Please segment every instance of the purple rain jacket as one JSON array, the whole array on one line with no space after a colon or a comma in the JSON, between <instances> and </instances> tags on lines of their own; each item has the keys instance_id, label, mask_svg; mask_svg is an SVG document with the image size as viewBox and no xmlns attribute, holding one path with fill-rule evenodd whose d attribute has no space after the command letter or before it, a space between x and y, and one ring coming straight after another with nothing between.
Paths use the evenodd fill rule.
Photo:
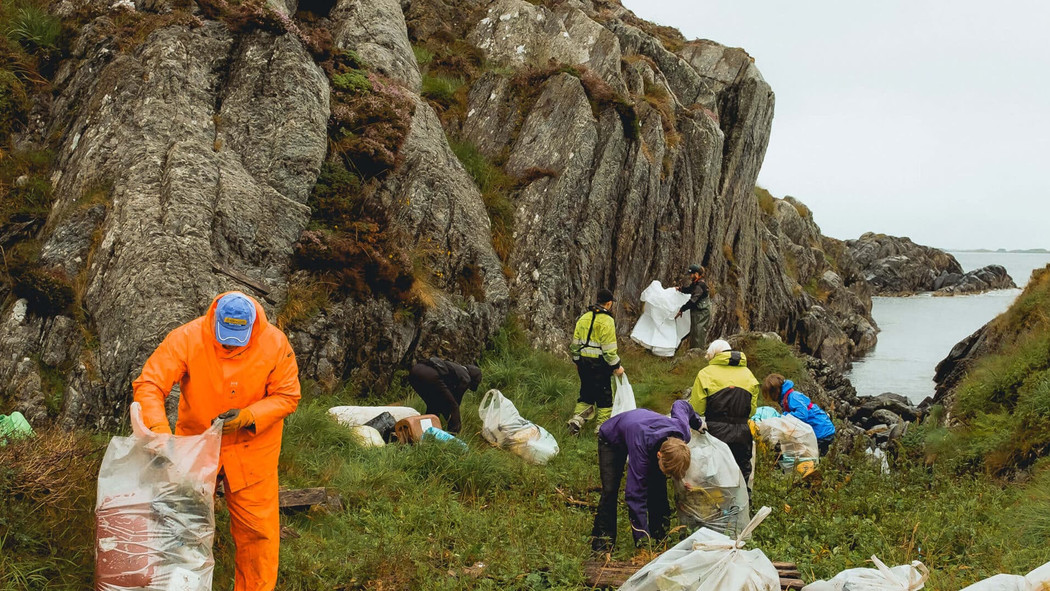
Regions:
<instances>
[{"instance_id":1,"label":"purple rain jacket","mask_svg":"<svg viewBox=\"0 0 1050 591\"><path fill-rule=\"evenodd\" d=\"M608 419L599 429L599 435L609 444L627 449L629 459L626 479L625 496L635 539L644 538L649 531L648 516L648 497L647 482L651 471L659 472L656 455L662 443L669 437L677 437L688 443L691 438L690 427L700 429L700 418L687 400L676 400L672 406L670 417L645 409L636 409L624 412Z\"/></svg>"}]
</instances>

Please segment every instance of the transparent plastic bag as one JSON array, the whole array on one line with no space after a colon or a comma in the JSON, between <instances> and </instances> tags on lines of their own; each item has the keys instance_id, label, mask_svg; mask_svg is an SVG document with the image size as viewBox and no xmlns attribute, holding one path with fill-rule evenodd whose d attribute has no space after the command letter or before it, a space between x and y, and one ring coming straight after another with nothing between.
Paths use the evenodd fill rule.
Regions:
<instances>
[{"instance_id":1,"label":"transparent plastic bag","mask_svg":"<svg viewBox=\"0 0 1050 591\"><path fill-rule=\"evenodd\" d=\"M819 462L819 450L815 434L811 426L794 416L790 415L783 415L779 417L771 417L755 422L759 437L771 448L779 443L782 456L780 462L781 468L786 471L794 469L796 465L806 462Z\"/></svg>"},{"instance_id":2,"label":"transparent plastic bag","mask_svg":"<svg viewBox=\"0 0 1050 591\"><path fill-rule=\"evenodd\" d=\"M633 389L625 373L612 378L614 396L611 416L615 416L626 411L636 409L637 407Z\"/></svg>"},{"instance_id":3,"label":"transparent plastic bag","mask_svg":"<svg viewBox=\"0 0 1050 591\"><path fill-rule=\"evenodd\" d=\"M831 579L818 581L805 586L801 591L917 591L922 588L929 575L929 571L925 565L918 561L914 561L909 565L901 565L889 568L875 556L871 556L876 568L857 568L844 570Z\"/></svg>"},{"instance_id":4,"label":"transparent plastic bag","mask_svg":"<svg viewBox=\"0 0 1050 591\"><path fill-rule=\"evenodd\" d=\"M693 431L689 442L690 454L690 465L682 479L673 479L679 524L690 530L704 527L724 535L735 536L745 528L749 521L749 500L746 483L728 445L709 434Z\"/></svg>"},{"instance_id":5,"label":"transparent plastic bag","mask_svg":"<svg viewBox=\"0 0 1050 591\"><path fill-rule=\"evenodd\" d=\"M772 510L764 506L734 539L706 528L702 528L652 561L632 576L620 587L620 591L780 591L780 580L776 568L760 549L744 550L744 541Z\"/></svg>"},{"instance_id":6,"label":"transparent plastic bag","mask_svg":"<svg viewBox=\"0 0 1050 591\"><path fill-rule=\"evenodd\" d=\"M132 436L112 438L102 462L98 480L96 508L96 589L102 591L210 591L214 565L212 546L215 529L213 497L218 469L222 422L218 421L199 436L178 436L152 433L144 426L138 402L131 404Z\"/></svg>"},{"instance_id":7,"label":"transparent plastic bag","mask_svg":"<svg viewBox=\"0 0 1050 591\"><path fill-rule=\"evenodd\" d=\"M1050 590L1050 561L1025 575L998 574L982 580L962 589L962 591L1045 591Z\"/></svg>"},{"instance_id":8,"label":"transparent plastic bag","mask_svg":"<svg viewBox=\"0 0 1050 591\"><path fill-rule=\"evenodd\" d=\"M493 445L509 450L529 462L542 465L559 452L559 447L555 438L543 428L523 418L512 402L495 389L491 389L484 396L479 407L479 416L483 423L482 436Z\"/></svg>"},{"instance_id":9,"label":"transparent plastic bag","mask_svg":"<svg viewBox=\"0 0 1050 591\"><path fill-rule=\"evenodd\" d=\"M1050 591L1050 562L1048 562L1028 573L1025 577L1030 587L1034 591Z\"/></svg>"}]
</instances>

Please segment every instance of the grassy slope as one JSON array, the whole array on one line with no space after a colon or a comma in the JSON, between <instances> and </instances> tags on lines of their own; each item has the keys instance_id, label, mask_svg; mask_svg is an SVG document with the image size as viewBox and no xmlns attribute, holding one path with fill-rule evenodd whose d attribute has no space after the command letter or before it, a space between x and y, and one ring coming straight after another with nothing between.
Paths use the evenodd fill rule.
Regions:
<instances>
[{"instance_id":1,"label":"grassy slope","mask_svg":"<svg viewBox=\"0 0 1050 591\"><path fill-rule=\"evenodd\" d=\"M941 453L962 467L981 466L989 472L998 474L1030 465L1050 450L1050 267L1035 272L1027 287L1009 309L990 323L987 334L990 352L975 362L957 388L955 411L963 427L950 432L940 431L931 434L931 449Z\"/></svg>"},{"instance_id":2,"label":"grassy slope","mask_svg":"<svg viewBox=\"0 0 1050 591\"><path fill-rule=\"evenodd\" d=\"M341 493L346 511L336 514L313 511L287 517L285 522L301 536L282 544L281 589L373 588L482 589L582 588L592 513L567 503L567 497L596 503L598 482L594 436L569 438L562 425L575 400L576 378L569 362L516 345L505 333L484 359L485 387L498 387L516 403L523 415L547 427L559 440L562 452L545 467L531 466L481 440L476 410L481 394L469 393L464 404L464 436L471 448L466 454L440 444L362 449L326 415L327 407L348 401L340 396L311 397L310 388L299 410L288 420L281 470L287 486L330 486ZM753 544L775 559L797 561L807 580L830 576L844 568L861 565L874 553L890 564L920 558L934 571L929 588L953 590L996 572L1025 572L1050 559L1050 551L1042 542L1050 531L1050 476L1037 468L1035 479L1026 486L1004 487L986 476L961 476L947 465L925 466L921 445L926 430L916 430L893 462L893 472L885 477L861 456L832 455L823 465L824 484L812 490L775 471L769 455L760 456L753 506L770 505L775 511L758 530ZM77 489L57 500L39 494L36 501L12 489L26 478L5 447L0 455L0 492L6 500L0 512L0 589L85 589L92 569L90 509L99 454L65 467ZM677 392L688 386L703 361L698 359L672 368L672 362L630 350L624 357L641 405L666 410ZM767 343L748 345L760 378L768 371L791 371L785 346ZM227 588L232 572L233 549L224 510L219 512L217 589ZM621 540L615 558L632 558L625 510L620 518ZM53 447L54 436L45 436L33 444L13 447L23 452ZM395 390L389 397L422 406L417 398ZM81 436L82 450L96 449L100 441ZM480 562L485 565L477 578L464 570Z\"/></svg>"}]
</instances>

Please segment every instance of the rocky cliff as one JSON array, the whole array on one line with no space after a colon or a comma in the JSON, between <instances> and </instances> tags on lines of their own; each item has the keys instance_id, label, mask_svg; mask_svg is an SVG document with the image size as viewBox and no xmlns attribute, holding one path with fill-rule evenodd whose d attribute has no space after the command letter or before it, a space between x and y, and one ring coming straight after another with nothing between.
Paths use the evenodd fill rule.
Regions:
<instances>
[{"instance_id":1,"label":"rocky cliff","mask_svg":"<svg viewBox=\"0 0 1050 591\"><path fill-rule=\"evenodd\" d=\"M1016 288L1014 282L1001 265L991 265L965 273L953 255L935 248L916 244L908 238L891 236L868 232L857 239L846 241L847 253L861 269L864 277L871 285L876 295L901 295L919 292L936 292L942 295L974 293L998 289Z\"/></svg>"},{"instance_id":2,"label":"rocky cliff","mask_svg":"<svg viewBox=\"0 0 1050 591\"><path fill-rule=\"evenodd\" d=\"M47 7L66 31L60 40L20 39L5 47L5 93L20 99L10 111L10 145L0 181L16 205L4 209L2 238L9 252L0 343L0 379L5 397L32 419L105 425L125 413L132 378L167 331L201 313L216 292L237 288L257 297L293 341L304 380L382 391L395 370L430 354L472 359L512 316L540 348L562 349L573 320L601 286L615 290L620 331L628 332L639 310L638 294L650 281L679 282L688 263L706 265L715 308L710 335L753 329L774 331L839 368L875 342L868 288L837 242L824 239L801 203L756 196L754 186L769 137L775 97L747 52L708 41L686 41L674 30L644 22L613 1L286 0L282 3L169 0L63 0Z\"/></svg>"}]
</instances>

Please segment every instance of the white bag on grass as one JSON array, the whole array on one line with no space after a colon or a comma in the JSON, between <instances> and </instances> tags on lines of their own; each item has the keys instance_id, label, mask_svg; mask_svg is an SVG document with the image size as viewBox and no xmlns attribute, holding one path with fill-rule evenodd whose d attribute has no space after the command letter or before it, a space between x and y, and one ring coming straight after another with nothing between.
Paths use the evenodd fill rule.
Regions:
<instances>
[{"instance_id":1,"label":"white bag on grass","mask_svg":"<svg viewBox=\"0 0 1050 591\"><path fill-rule=\"evenodd\" d=\"M1025 575L998 574L975 583L963 589L962 591L1046 591L1050 590L1050 561Z\"/></svg>"},{"instance_id":2,"label":"white bag on grass","mask_svg":"<svg viewBox=\"0 0 1050 591\"><path fill-rule=\"evenodd\" d=\"M690 332L690 316L688 311L676 319L677 312L690 296L681 292L674 288L664 288L659 281L654 281L640 294L640 299L644 304L644 311L630 334L633 340L657 356L669 357L673 356L681 340Z\"/></svg>"},{"instance_id":3,"label":"white bag on grass","mask_svg":"<svg viewBox=\"0 0 1050 591\"><path fill-rule=\"evenodd\" d=\"M479 408L479 416L483 423L482 436L492 444L515 453L530 463L542 465L559 452L559 447L554 437L543 428L523 418L512 402L495 389L491 389L484 395Z\"/></svg>"},{"instance_id":4,"label":"white bag on grass","mask_svg":"<svg viewBox=\"0 0 1050 591\"><path fill-rule=\"evenodd\" d=\"M844 570L828 581L820 580L805 586L801 591L917 591L922 588L929 575L929 570L922 562L914 561L909 565L902 565L889 568L875 556L871 556L876 568L857 568Z\"/></svg>"},{"instance_id":5,"label":"white bag on grass","mask_svg":"<svg viewBox=\"0 0 1050 591\"><path fill-rule=\"evenodd\" d=\"M726 536L705 528L699 530L652 561L632 576L620 587L620 591L780 591L779 573L762 551L757 549L744 550L744 541L771 511L768 507L763 507L734 540Z\"/></svg>"},{"instance_id":6,"label":"white bag on grass","mask_svg":"<svg viewBox=\"0 0 1050 591\"><path fill-rule=\"evenodd\" d=\"M611 416L615 416L623 412L636 409L637 407L633 389L627 377L626 373L617 376L613 376L612 381L614 395Z\"/></svg>"},{"instance_id":7,"label":"white bag on grass","mask_svg":"<svg viewBox=\"0 0 1050 591\"><path fill-rule=\"evenodd\" d=\"M363 425L375 418L384 412L388 412L392 415L395 422L413 416L418 416L420 412L413 408L405 406L337 406L329 409L329 414L344 426L351 427Z\"/></svg>"},{"instance_id":8,"label":"white bag on grass","mask_svg":"<svg viewBox=\"0 0 1050 591\"><path fill-rule=\"evenodd\" d=\"M222 422L218 421L203 433L196 436L157 435L148 430L143 423L140 404L131 404L132 436L112 438L102 462L98 480L96 508L96 590L101 591L211 591L213 564L212 545L215 529L213 499L218 468Z\"/></svg>"},{"instance_id":9,"label":"white bag on grass","mask_svg":"<svg viewBox=\"0 0 1050 591\"><path fill-rule=\"evenodd\" d=\"M780 465L783 470L791 470L797 464L810 461L819 462L819 449L814 431L810 425L792 415L785 414L779 417L766 418L755 423L759 437L771 447L779 444L782 455Z\"/></svg>"},{"instance_id":10,"label":"white bag on grass","mask_svg":"<svg viewBox=\"0 0 1050 591\"><path fill-rule=\"evenodd\" d=\"M679 524L691 531L702 526L722 534L734 537L746 527L749 521L749 499L746 483L732 453L726 444L708 433L693 431L688 445L690 450L690 464L682 479L673 479Z\"/></svg>"}]
</instances>

